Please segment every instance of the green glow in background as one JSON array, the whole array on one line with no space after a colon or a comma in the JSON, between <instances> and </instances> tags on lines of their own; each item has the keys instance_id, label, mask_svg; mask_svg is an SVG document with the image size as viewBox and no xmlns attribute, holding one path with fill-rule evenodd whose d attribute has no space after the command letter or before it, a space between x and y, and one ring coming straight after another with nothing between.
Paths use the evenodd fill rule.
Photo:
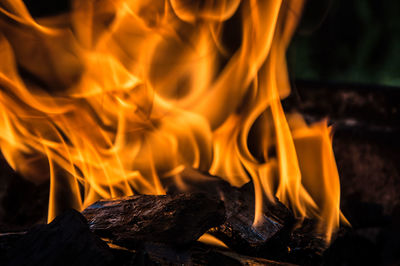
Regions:
<instances>
[{"instance_id":1,"label":"green glow in background","mask_svg":"<svg viewBox=\"0 0 400 266\"><path fill-rule=\"evenodd\" d=\"M392 0L308 0L299 29L292 42L288 52L289 71L292 79L296 79L327 82L338 82L364 84L376 84L400 87L400 1Z\"/></svg>"}]
</instances>

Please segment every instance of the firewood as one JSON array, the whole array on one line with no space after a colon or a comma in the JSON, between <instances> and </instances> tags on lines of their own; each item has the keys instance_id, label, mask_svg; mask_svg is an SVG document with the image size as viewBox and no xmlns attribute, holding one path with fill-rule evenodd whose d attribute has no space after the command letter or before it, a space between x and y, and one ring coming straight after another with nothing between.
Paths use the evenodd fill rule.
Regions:
<instances>
[{"instance_id":1,"label":"firewood","mask_svg":"<svg viewBox=\"0 0 400 266\"><path fill-rule=\"evenodd\" d=\"M321 235L317 234L317 221L313 219L307 219L301 220L295 218L290 210L276 198L274 203L266 201L264 202L263 219L257 226L253 226L254 212L254 188L251 182L238 189L239 193L227 193L225 196L228 204L227 208L227 219L224 224L210 230L209 232L223 241L232 249L240 253L280 261L310 265L317 265L321 263L323 252L327 249L327 244Z\"/></svg>"},{"instance_id":2,"label":"firewood","mask_svg":"<svg viewBox=\"0 0 400 266\"><path fill-rule=\"evenodd\" d=\"M0 259L1 265L38 265L42 266L49 265L101 265L109 265L113 262L114 257L108 245L90 231L85 219L80 213L74 210L70 210L55 218L50 224L44 225L38 225L25 232L9 234L2 234L0 237L1 246L0 247Z\"/></svg>"},{"instance_id":3,"label":"firewood","mask_svg":"<svg viewBox=\"0 0 400 266\"><path fill-rule=\"evenodd\" d=\"M294 220L292 213L281 203L277 199L275 203L265 202L263 213L263 219L255 226L253 225L254 219L254 192L252 183L249 183L232 193L227 193L225 196L226 199L227 219L225 223L217 227L211 229L210 233L222 240L231 248L236 251L246 254L257 256L269 257L277 253L285 252L287 249L287 245Z\"/></svg>"},{"instance_id":4,"label":"firewood","mask_svg":"<svg viewBox=\"0 0 400 266\"><path fill-rule=\"evenodd\" d=\"M179 181L180 187L176 185L176 180L168 180L165 182L169 193L173 194L183 190L207 193L213 195L217 195L224 201L227 219L224 223L209 230L210 234L214 235L235 251L246 254L259 256L260 254L264 256L278 252L283 253L287 252L287 247L291 230L294 220L293 214L277 199L274 203L265 202L263 216L263 220L257 227L253 226L255 205L253 184L251 182L246 184L241 188L237 188L232 186L227 182L219 178L187 168L179 176Z\"/></svg>"},{"instance_id":5,"label":"firewood","mask_svg":"<svg viewBox=\"0 0 400 266\"><path fill-rule=\"evenodd\" d=\"M265 259L247 256L217 247L201 244L203 243L195 243L182 249L177 249L176 247L166 246L165 244L147 243L140 249L136 250L132 250L124 248L111 244L111 247L119 263L123 265L196 265L231 265L236 266L252 265L256 266L260 265L281 266L288 266L293 264L283 262L279 262Z\"/></svg>"},{"instance_id":6,"label":"firewood","mask_svg":"<svg viewBox=\"0 0 400 266\"><path fill-rule=\"evenodd\" d=\"M173 194L182 191L199 191L219 196L224 201L227 219L224 223L209 230L209 233L221 240L231 249L241 254L246 254L250 256L261 257L281 261L286 261L296 263L317 263L321 261L323 251L327 248L326 243L323 238L315 233L316 220L307 219L301 221L297 220L289 209L276 198L274 202L264 201L263 220L257 226L253 226L254 216L254 187L252 181L239 188L233 187L227 182L220 178L188 168L179 175L179 183L175 180L167 180L166 185L168 192ZM177 182L181 186L176 186Z\"/></svg>"},{"instance_id":7,"label":"firewood","mask_svg":"<svg viewBox=\"0 0 400 266\"><path fill-rule=\"evenodd\" d=\"M328 245L322 235L317 233L317 220L307 218L297 224L300 225L294 229L291 233L287 245L288 246L286 254L279 254L279 257L275 256L274 258L286 261L299 263L301 265L321 265L323 261L323 252L327 249Z\"/></svg>"},{"instance_id":8,"label":"firewood","mask_svg":"<svg viewBox=\"0 0 400 266\"><path fill-rule=\"evenodd\" d=\"M99 239L89 230L85 220L79 213L74 211L59 215L51 225L39 225L40 231L37 231L34 240L30 235L36 228L27 231L14 233L0 234L0 251L4 254L11 252L11 261L5 258L0 256L0 262L4 265L117 265L125 266L132 265L144 265L148 266L155 265L244 265L255 265L288 266L293 264L242 255L222 248L207 245L197 242L192 243L183 247L178 247L160 243L144 242L138 249L130 249L113 244L110 240L104 239L106 243ZM51 238L51 241L48 246L40 246L31 245L25 250L21 250L21 242L24 243L23 247L32 244L31 241L36 240L40 243L45 243L45 241L50 239L49 235L55 232L56 230L59 234L56 239ZM99 250L103 253L97 254L105 260L100 263L96 258L92 258ZM75 231L76 223L84 222L79 225L86 229L84 233L80 230ZM16 259L19 253L23 254L22 258ZM87 241L93 238L97 238L95 242ZM32 248L37 252L33 257ZM77 255L76 252L83 252ZM47 251L50 247L51 251ZM48 252L52 252L50 256ZM74 233L77 235L70 235Z\"/></svg>"},{"instance_id":9,"label":"firewood","mask_svg":"<svg viewBox=\"0 0 400 266\"><path fill-rule=\"evenodd\" d=\"M176 246L182 246L190 243L196 240L210 228L217 226L224 222L225 218L225 211L223 202L219 200L200 193L184 193L173 196L169 195L138 195L109 200L102 200L97 202L85 209L82 213L88 221L90 229L99 236L110 239L114 242L122 246L131 247L136 247L146 241L164 243Z\"/></svg>"},{"instance_id":10,"label":"firewood","mask_svg":"<svg viewBox=\"0 0 400 266\"><path fill-rule=\"evenodd\" d=\"M81 250L87 249L106 254L106 261L119 265L207 265L211 264L218 265L226 264L233 265L289 265L278 261L283 261L307 263L319 261L324 242L317 240L308 229L313 227L312 223L292 231L293 215L278 201L273 204L266 203L264 210L264 220L259 227L253 227L254 209L253 185L249 183L241 188L234 188L224 181L205 175L212 186L197 186L198 190L213 192L226 202L221 201L203 193L189 193L159 196L140 195L96 202L82 213L89 219L88 223L94 233L106 240L111 247L111 256L101 240L89 232L86 219L76 211L58 216L51 224L39 226L27 232L0 234L0 258L6 258L13 263L44 258L41 253L32 259L29 254L35 252L28 250L27 257L19 258L17 254L26 248L23 244L38 241L39 247L51 239L51 251L54 256L50 256L44 260L44 265L58 262L65 256L60 250L65 249L65 245L75 245ZM234 252L201 244L194 241L210 228L209 232L226 243ZM72 263L79 265L88 260L86 256L78 257ZM55 239L53 231L64 236ZM224 223L225 213L228 218ZM77 240L81 244L73 244ZM80 235L75 237L74 232Z\"/></svg>"}]
</instances>

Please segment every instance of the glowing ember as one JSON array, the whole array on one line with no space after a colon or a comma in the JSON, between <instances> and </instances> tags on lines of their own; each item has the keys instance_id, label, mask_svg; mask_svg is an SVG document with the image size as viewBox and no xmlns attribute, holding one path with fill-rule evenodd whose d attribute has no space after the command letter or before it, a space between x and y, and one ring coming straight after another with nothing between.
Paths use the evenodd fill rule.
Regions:
<instances>
[{"instance_id":1,"label":"glowing ember","mask_svg":"<svg viewBox=\"0 0 400 266\"><path fill-rule=\"evenodd\" d=\"M338 175L331 146L330 131L325 121L308 127L299 115L285 115L280 102L290 91L285 61L285 51L298 20L303 1L212 0L202 1L170 0L136 0L114 1L109 0L73 1L71 12L56 17L33 19L21 0L3 0L0 6L0 51L2 60L0 64L0 110L1 150L11 166L29 179L38 182L50 178L49 222L57 213L57 199L68 188L72 196L69 205L80 210L99 199L132 194L136 192L151 194L164 194L163 179L173 176L178 180L180 171L187 165L217 175L238 187L251 180L255 187L256 206L255 225L262 219L263 197L273 201L275 195L300 217L317 217L320 221L320 229L328 240L340 221L339 201L340 189ZM227 33L236 35L237 48L233 49Z\"/></svg>"}]
</instances>

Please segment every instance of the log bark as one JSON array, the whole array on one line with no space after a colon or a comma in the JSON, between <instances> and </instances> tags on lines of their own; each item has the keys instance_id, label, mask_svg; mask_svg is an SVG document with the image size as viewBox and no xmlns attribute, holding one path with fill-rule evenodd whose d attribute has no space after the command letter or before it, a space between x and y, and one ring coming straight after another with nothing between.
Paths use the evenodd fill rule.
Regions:
<instances>
[{"instance_id":1,"label":"log bark","mask_svg":"<svg viewBox=\"0 0 400 266\"><path fill-rule=\"evenodd\" d=\"M251 182L246 184L241 188L237 188L232 186L227 182L218 177L212 176L187 168L180 175L178 180L172 180L166 181L167 192L172 194L184 191L192 191L206 193L213 195L218 195L225 205L227 219L224 223L209 230L210 234L214 235L235 251L246 254L260 256L258 255L266 256L280 252L286 252L290 234L294 219L293 215L277 198L275 203L265 202L262 222L253 227L255 204L254 188Z\"/></svg>"},{"instance_id":2,"label":"log bark","mask_svg":"<svg viewBox=\"0 0 400 266\"><path fill-rule=\"evenodd\" d=\"M213 235L222 241L230 248L240 254L245 254L254 257L261 257L278 261L286 261L294 263L307 264L320 263L322 259L322 253L327 247L325 242L322 237L316 234L316 221L308 219L301 221L297 221L290 210L277 199L273 202L264 201L263 219L257 226L253 226L255 205L254 187L251 181L240 188L233 187L228 183L220 178L201 173L192 169L186 169L178 176L179 180L170 180L165 183L169 193L177 193L180 191L199 191L219 196L224 201L227 219L224 223L219 226L210 229L208 233ZM179 188L176 184L180 184Z\"/></svg>"},{"instance_id":3,"label":"log bark","mask_svg":"<svg viewBox=\"0 0 400 266\"><path fill-rule=\"evenodd\" d=\"M102 237L110 239L119 245L133 248L139 246L144 242L150 242L163 243L174 246L182 246L190 243L196 240L210 228L217 226L224 222L225 218L225 211L223 202L218 199L199 193L184 193L186 194L168 195L138 195L110 200L101 200L90 206L81 213L88 219L90 229L96 234Z\"/></svg>"},{"instance_id":4,"label":"log bark","mask_svg":"<svg viewBox=\"0 0 400 266\"><path fill-rule=\"evenodd\" d=\"M253 183L249 183L231 193L226 193L225 198L227 213L227 219L225 223L217 227L210 230L210 233L223 241L232 249L239 252L250 255L268 257L277 252L283 250L285 251L294 220L292 213L281 203L276 199L275 203L264 202L263 219L255 226L253 225L254 221L254 212L255 208Z\"/></svg>"}]
</instances>

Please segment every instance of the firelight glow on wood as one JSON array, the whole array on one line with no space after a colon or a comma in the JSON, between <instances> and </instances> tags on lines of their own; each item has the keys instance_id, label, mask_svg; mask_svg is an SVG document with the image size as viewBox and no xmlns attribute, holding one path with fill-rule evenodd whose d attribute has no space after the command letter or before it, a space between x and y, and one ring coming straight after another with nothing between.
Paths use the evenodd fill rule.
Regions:
<instances>
[{"instance_id":1,"label":"firelight glow on wood","mask_svg":"<svg viewBox=\"0 0 400 266\"><path fill-rule=\"evenodd\" d=\"M321 232L329 239L341 220L339 179L331 144L331 133L325 121L308 126L298 114L284 114L280 100L290 93L285 57L285 52L301 13L302 1L252 0L216 0L198 1L176 0L106 0L72 1L71 10L67 13L51 17L33 18L21 0L1 0L0 5L0 145L2 153L12 167L29 179L39 183L50 178L49 221L53 220L59 209L59 197L67 197L69 206L81 210L98 199L141 193L148 194L164 194L163 179L174 177L179 186L179 172L186 167L192 167L223 178L235 186L240 186L251 180L254 184L256 201L254 227L263 219L262 211L264 198L274 201L274 196L291 208L298 217L313 217L319 219Z\"/></svg>"}]
</instances>

